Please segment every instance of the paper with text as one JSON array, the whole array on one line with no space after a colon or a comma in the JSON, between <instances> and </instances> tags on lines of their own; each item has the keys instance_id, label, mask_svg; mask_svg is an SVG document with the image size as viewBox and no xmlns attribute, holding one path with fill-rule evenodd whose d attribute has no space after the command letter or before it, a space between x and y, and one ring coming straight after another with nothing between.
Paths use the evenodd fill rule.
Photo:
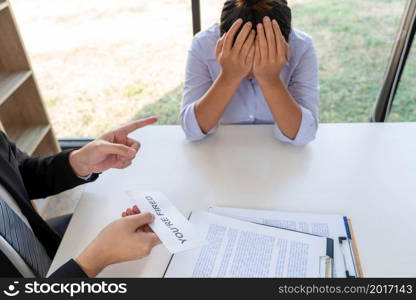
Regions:
<instances>
[{"instance_id":1,"label":"paper with text","mask_svg":"<svg viewBox=\"0 0 416 300\"><path fill-rule=\"evenodd\" d=\"M248 278L253 277L257 278L278 277L322 277L320 267L321 257L326 256L327 246L327 239L320 237L264 226L204 212L193 212L190 221L199 233L206 238L207 244L201 249L195 249L174 255L164 277L224 278L229 277L236 278L241 277Z\"/></svg>"},{"instance_id":2,"label":"paper with text","mask_svg":"<svg viewBox=\"0 0 416 300\"><path fill-rule=\"evenodd\" d=\"M170 253L176 253L203 246L207 242L200 236L199 236L190 223L173 205L164 194L157 192L151 192L130 190L125 192L133 205L137 205L142 212L152 212L155 216L155 220L153 223L149 224L151 228L158 236Z\"/></svg>"},{"instance_id":3,"label":"paper with text","mask_svg":"<svg viewBox=\"0 0 416 300\"><path fill-rule=\"evenodd\" d=\"M262 210L256 210L220 207L211 207L209 211L216 214L236 218L241 220L265 225L308 233L331 238L334 240L334 277L345 277L346 272L345 264L343 260L344 253L347 254L346 261L347 267L351 275L355 275L355 270L354 261L347 243L339 244L338 238L347 235L343 216L338 215L320 214L296 213Z\"/></svg>"}]
</instances>

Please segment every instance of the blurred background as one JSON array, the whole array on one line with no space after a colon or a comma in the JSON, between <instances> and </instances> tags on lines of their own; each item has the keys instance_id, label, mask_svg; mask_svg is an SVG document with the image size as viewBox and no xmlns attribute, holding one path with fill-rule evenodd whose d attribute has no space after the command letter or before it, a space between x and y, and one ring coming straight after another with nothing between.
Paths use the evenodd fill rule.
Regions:
<instances>
[{"instance_id":1,"label":"blurred background","mask_svg":"<svg viewBox=\"0 0 416 300\"><path fill-rule=\"evenodd\" d=\"M57 137L93 137L118 124L137 118L153 115L160 116L160 124L178 124L186 58L192 38L191 0L87 0L10 0L13 9ZM294 27L311 35L314 39L320 62L321 98L320 120L324 123L341 122L366 122L370 119L383 79L407 0L288 0L293 12ZM413 46L389 120L395 122L416 121L416 50ZM201 0L202 28L206 28L218 22L224 0Z\"/></svg>"}]
</instances>

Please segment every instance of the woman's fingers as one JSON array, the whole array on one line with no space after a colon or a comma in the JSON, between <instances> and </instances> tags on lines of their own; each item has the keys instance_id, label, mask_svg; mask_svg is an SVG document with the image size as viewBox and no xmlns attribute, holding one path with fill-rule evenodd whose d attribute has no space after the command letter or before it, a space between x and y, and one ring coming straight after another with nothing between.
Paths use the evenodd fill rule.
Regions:
<instances>
[{"instance_id":1,"label":"woman's fingers","mask_svg":"<svg viewBox=\"0 0 416 300\"><path fill-rule=\"evenodd\" d=\"M259 23L257 29L257 36L259 43L259 50L261 57L262 60L268 57L268 50L267 41L266 39L264 27L262 23Z\"/></svg>"},{"instance_id":2,"label":"woman's fingers","mask_svg":"<svg viewBox=\"0 0 416 300\"><path fill-rule=\"evenodd\" d=\"M267 41L268 51L268 55L269 59L271 59L275 58L278 53L277 52L278 50L276 46L276 39L272 24L272 22L270 18L266 16L263 21L264 25L265 33Z\"/></svg>"},{"instance_id":3,"label":"woman's fingers","mask_svg":"<svg viewBox=\"0 0 416 300\"><path fill-rule=\"evenodd\" d=\"M254 64L255 50L256 49L254 44L253 44L250 49L246 59L246 65L253 67Z\"/></svg>"},{"instance_id":4,"label":"woman's fingers","mask_svg":"<svg viewBox=\"0 0 416 300\"><path fill-rule=\"evenodd\" d=\"M284 38L279 25L277 21L275 20L273 20L272 25L273 23L273 27L274 33L276 37L276 46L278 50L278 55L284 55L285 60L288 61L289 59L289 48Z\"/></svg>"},{"instance_id":5,"label":"woman's fingers","mask_svg":"<svg viewBox=\"0 0 416 300\"><path fill-rule=\"evenodd\" d=\"M259 40L258 36L257 35L254 46L255 48L255 53L253 65L256 66L260 65L261 61L261 54Z\"/></svg>"},{"instance_id":6,"label":"woman's fingers","mask_svg":"<svg viewBox=\"0 0 416 300\"><path fill-rule=\"evenodd\" d=\"M243 20L242 19L238 19L232 26L228 32L227 33L225 37L224 45L223 49L226 51L231 51L235 37L243 22Z\"/></svg>"},{"instance_id":7,"label":"woman's fingers","mask_svg":"<svg viewBox=\"0 0 416 300\"><path fill-rule=\"evenodd\" d=\"M243 27L238 36L233 47L233 51L235 51L235 54L237 55L241 54L240 53L243 49L243 47L248 39L249 36L252 28L252 24L251 22L247 22Z\"/></svg>"},{"instance_id":8,"label":"woman's fingers","mask_svg":"<svg viewBox=\"0 0 416 300\"><path fill-rule=\"evenodd\" d=\"M285 38L284 38L279 25L277 21L278 20L273 20L272 22L276 37L277 41L277 42L282 41L286 42Z\"/></svg>"},{"instance_id":9,"label":"woman's fingers","mask_svg":"<svg viewBox=\"0 0 416 300\"><path fill-rule=\"evenodd\" d=\"M223 35L217 42L216 47L216 53L215 53L217 60L218 58L221 53L223 49L225 37L227 35Z\"/></svg>"},{"instance_id":10,"label":"woman's fingers","mask_svg":"<svg viewBox=\"0 0 416 300\"><path fill-rule=\"evenodd\" d=\"M243 46L240 53L241 58L245 61L250 51L253 47L254 41L255 43L255 38L256 34L254 30L251 30L251 32L248 37Z\"/></svg>"}]
</instances>

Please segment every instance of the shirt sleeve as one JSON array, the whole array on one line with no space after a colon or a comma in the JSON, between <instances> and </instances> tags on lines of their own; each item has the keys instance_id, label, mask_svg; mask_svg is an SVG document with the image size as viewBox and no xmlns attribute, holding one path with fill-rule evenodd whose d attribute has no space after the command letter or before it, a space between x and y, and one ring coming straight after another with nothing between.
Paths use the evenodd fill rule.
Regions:
<instances>
[{"instance_id":1,"label":"shirt sleeve","mask_svg":"<svg viewBox=\"0 0 416 300\"><path fill-rule=\"evenodd\" d=\"M318 115L320 98L319 75L318 76L319 70L318 61L312 41L311 39L308 47L298 64L289 83L288 90L297 103L300 105L302 113L302 121L297 135L294 140L290 139L283 134L277 124L275 127L275 134L276 138L284 142L297 146L302 146L306 145L315 139L318 126Z\"/></svg>"},{"instance_id":2,"label":"shirt sleeve","mask_svg":"<svg viewBox=\"0 0 416 300\"><path fill-rule=\"evenodd\" d=\"M195 104L209 89L213 83L207 64L202 60L203 51L197 36L193 40L190 51L189 49L186 70L186 75L181 113L180 117L182 128L188 140L193 141L198 141L213 133L217 130L217 127L213 128L207 135L202 131L196 117L195 110Z\"/></svg>"},{"instance_id":3,"label":"shirt sleeve","mask_svg":"<svg viewBox=\"0 0 416 300\"><path fill-rule=\"evenodd\" d=\"M81 267L72 259L62 266L49 276L49 278L54 279L77 278L88 278L87 274L83 271Z\"/></svg>"},{"instance_id":4,"label":"shirt sleeve","mask_svg":"<svg viewBox=\"0 0 416 300\"><path fill-rule=\"evenodd\" d=\"M9 142L10 148L18 164L20 174L28 194L29 199L36 199L45 198L49 196L57 194L83 184L94 181L98 178L98 174L93 174L86 180L80 179L74 172L69 162L69 156L72 150L63 151L53 155L41 157L30 157L25 153L19 150L14 143Z\"/></svg>"}]
</instances>

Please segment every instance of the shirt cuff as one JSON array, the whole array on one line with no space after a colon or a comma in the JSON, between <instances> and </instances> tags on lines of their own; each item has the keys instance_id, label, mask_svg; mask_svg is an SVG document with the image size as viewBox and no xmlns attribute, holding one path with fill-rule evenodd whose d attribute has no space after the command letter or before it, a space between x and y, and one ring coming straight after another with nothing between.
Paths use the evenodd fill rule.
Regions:
<instances>
[{"instance_id":1,"label":"shirt cuff","mask_svg":"<svg viewBox=\"0 0 416 300\"><path fill-rule=\"evenodd\" d=\"M201 140L210 135L214 133L218 129L218 125L211 130L211 131L206 134L202 131L198 122L196 118L195 109L196 102L194 102L184 108L181 115L181 119L182 127L185 133L187 139L191 141L196 141Z\"/></svg>"},{"instance_id":2,"label":"shirt cuff","mask_svg":"<svg viewBox=\"0 0 416 300\"><path fill-rule=\"evenodd\" d=\"M76 176L79 178L85 181L88 181L92 176L92 174L90 174L86 176Z\"/></svg>"},{"instance_id":3,"label":"shirt cuff","mask_svg":"<svg viewBox=\"0 0 416 300\"><path fill-rule=\"evenodd\" d=\"M279 140L283 142L288 143L295 146L304 146L306 145L315 139L318 126L317 122L313 116L312 112L301 106L300 105L302 113L302 119L301 124L296 137L293 140L284 135L277 124L275 126L275 137Z\"/></svg>"}]
</instances>

